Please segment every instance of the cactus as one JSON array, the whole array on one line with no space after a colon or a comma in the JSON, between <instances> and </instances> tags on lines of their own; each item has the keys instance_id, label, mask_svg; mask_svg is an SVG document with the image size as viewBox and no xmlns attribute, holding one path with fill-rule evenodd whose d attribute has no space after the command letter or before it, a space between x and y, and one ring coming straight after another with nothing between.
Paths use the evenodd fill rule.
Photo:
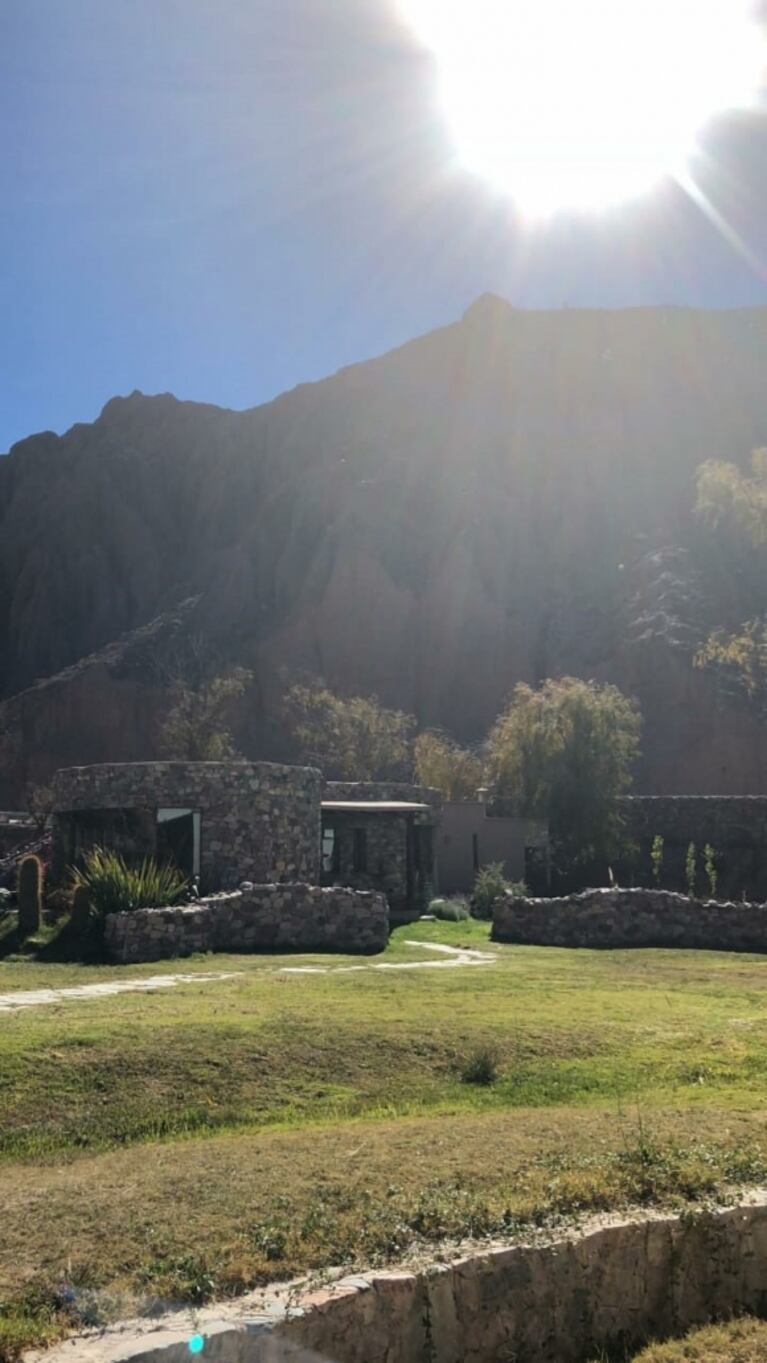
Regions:
<instances>
[{"instance_id":1,"label":"cactus","mask_svg":"<svg viewBox=\"0 0 767 1363\"><path fill-rule=\"evenodd\" d=\"M25 856L19 865L17 890L19 931L22 937L28 937L40 930L42 916L43 884L43 867L39 857L35 855Z\"/></svg>"},{"instance_id":2,"label":"cactus","mask_svg":"<svg viewBox=\"0 0 767 1363\"><path fill-rule=\"evenodd\" d=\"M92 922L91 895L89 887L85 885L78 885L75 889L72 902L71 927L76 936L84 936L89 930Z\"/></svg>"}]
</instances>

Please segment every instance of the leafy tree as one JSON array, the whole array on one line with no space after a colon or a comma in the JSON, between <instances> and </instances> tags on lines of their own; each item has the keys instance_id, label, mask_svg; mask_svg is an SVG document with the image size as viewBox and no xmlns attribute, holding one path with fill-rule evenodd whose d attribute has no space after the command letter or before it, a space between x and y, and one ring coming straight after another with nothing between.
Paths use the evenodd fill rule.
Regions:
<instances>
[{"instance_id":1,"label":"leafy tree","mask_svg":"<svg viewBox=\"0 0 767 1363\"><path fill-rule=\"evenodd\" d=\"M195 684L183 678L177 678L170 687L172 703L162 725L160 736L160 745L163 755L171 759L189 761L220 761L235 758L237 754L228 720L231 703L245 693L252 680L252 673L245 668L236 668L207 680L200 680Z\"/></svg>"},{"instance_id":2,"label":"leafy tree","mask_svg":"<svg viewBox=\"0 0 767 1363\"><path fill-rule=\"evenodd\" d=\"M767 617L761 617L744 622L740 629L730 632L720 629L713 632L695 656L695 665L700 668L716 667L733 678L748 698L763 710L767 708Z\"/></svg>"},{"instance_id":3,"label":"leafy tree","mask_svg":"<svg viewBox=\"0 0 767 1363\"><path fill-rule=\"evenodd\" d=\"M696 514L713 529L733 535L756 551L767 548L767 448L760 448L752 454L750 474L743 472L736 464L720 461L708 461L698 469ZM714 631L695 657L695 665L702 668L716 667L724 676L730 676L753 702L767 712L767 615L762 615L745 621L735 629Z\"/></svg>"},{"instance_id":4,"label":"leafy tree","mask_svg":"<svg viewBox=\"0 0 767 1363\"><path fill-rule=\"evenodd\" d=\"M696 513L708 524L714 528L726 526L746 535L754 547L767 546L767 448L759 448L751 456L751 475L746 474L735 464L722 461L708 461L699 468L697 478L697 498Z\"/></svg>"},{"instance_id":5,"label":"leafy tree","mask_svg":"<svg viewBox=\"0 0 767 1363\"><path fill-rule=\"evenodd\" d=\"M384 708L375 697L340 697L320 683L294 685L287 691L284 701L284 711L287 723L300 749L302 760L320 767L327 776L344 780L364 781L388 779L408 779L412 770L412 739L416 721L412 716Z\"/></svg>"},{"instance_id":6,"label":"leafy tree","mask_svg":"<svg viewBox=\"0 0 767 1363\"><path fill-rule=\"evenodd\" d=\"M474 753L457 745L447 736L435 731L427 731L418 735L415 741L415 775L420 785L437 789L450 801L474 799L483 782L484 768L481 758Z\"/></svg>"},{"instance_id":7,"label":"leafy tree","mask_svg":"<svg viewBox=\"0 0 767 1363\"><path fill-rule=\"evenodd\" d=\"M637 705L614 687L567 677L544 682L538 689L520 683L489 734L489 772L497 794L510 800L519 816L548 818L560 869L569 870L611 860L621 850L623 827L617 801L631 787L631 767L638 755L641 721Z\"/></svg>"}]
</instances>

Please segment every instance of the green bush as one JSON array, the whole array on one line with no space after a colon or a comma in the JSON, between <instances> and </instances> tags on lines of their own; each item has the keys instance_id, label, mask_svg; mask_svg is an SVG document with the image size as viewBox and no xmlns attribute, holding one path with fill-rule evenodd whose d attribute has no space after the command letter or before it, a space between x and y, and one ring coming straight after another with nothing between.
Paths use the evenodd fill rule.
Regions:
<instances>
[{"instance_id":1,"label":"green bush","mask_svg":"<svg viewBox=\"0 0 767 1363\"><path fill-rule=\"evenodd\" d=\"M71 874L73 891L84 889L88 892L92 916L99 920L108 914L133 911L144 908L159 908L173 905L185 900L189 884L182 873L173 865L158 865L154 859L147 858L137 866L131 866L118 854L99 847L95 847L87 854L83 868L74 868Z\"/></svg>"},{"instance_id":2,"label":"green bush","mask_svg":"<svg viewBox=\"0 0 767 1363\"><path fill-rule=\"evenodd\" d=\"M491 863L480 869L476 877L470 903L472 916L479 919L488 920L492 918L492 911L495 900L508 893L518 897L526 897L528 892L524 881L510 882L505 878L503 863Z\"/></svg>"},{"instance_id":3,"label":"green bush","mask_svg":"<svg viewBox=\"0 0 767 1363\"><path fill-rule=\"evenodd\" d=\"M660 835L656 835L653 840L651 851L652 871L654 884L658 889L661 884L664 854L664 838Z\"/></svg>"},{"instance_id":4,"label":"green bush","mask_svg":"<svg viewBox=\"0 0 767 1363\"><path fill-rule=\"evenodd\" d=\"M710 898L716 900L718 885L718 873L716 863L716 854L714 849L711 845L707 843L704 848L704 867L709 886Z\"/></svg>"},{"instance_id":5,"label":"green bush","mask_svg":"<svg viewBox=\"0 0 767 1363\"><path fill-rule=\"evenodd\" d=\"M685 876L687 887L688 896L694 899L696 892L697 862L697 854L695 842L690 842L688 846L685 862Z\"/></svg>"},{"instance_id":6,"label":"green bush","mask_svg":"<svg viewBox=\"0 0 767 1363\"><path fill-rule=\"evenodd\" d=\"M429 913L439 920L453 922L467 921L471 916L466 901L460 897L444 899L440 898L432 900L429 906Z\"/></svg>"},{"instance_id":7,"label":"green bush","mask_svg":"<svg viewBox=\"0 0 767 1363\"><path fill-rule=\"evenodd\" d=\"M492 1086L498 1078L498 1062L496 1052L489 1046L480 1046L466 1058L461 1073L461 1079L463 1083L479 1086Z\"/></svg>"}]
</instances>

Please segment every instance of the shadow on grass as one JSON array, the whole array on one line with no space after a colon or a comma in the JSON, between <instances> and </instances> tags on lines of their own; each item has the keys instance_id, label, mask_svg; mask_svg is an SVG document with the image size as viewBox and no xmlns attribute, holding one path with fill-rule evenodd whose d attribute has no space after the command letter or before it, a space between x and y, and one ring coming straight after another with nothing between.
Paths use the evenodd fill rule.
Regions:
<instances>
[{"instance_id":1,"label":"shadow on grass","mask_svg":"<svg viewBox=\"0 0 767 1363\"><path fill-rule=\"evenodd\" d=\"M38 933L24 938L20 932L16 913L10 910L0 921L0 960L16 956L39 963L74 964L103 964L103 954L100 941L97 934L85 939L73 930L71 919L66 916L55 921L43 924Z\"/></svg>"}]
</instances>

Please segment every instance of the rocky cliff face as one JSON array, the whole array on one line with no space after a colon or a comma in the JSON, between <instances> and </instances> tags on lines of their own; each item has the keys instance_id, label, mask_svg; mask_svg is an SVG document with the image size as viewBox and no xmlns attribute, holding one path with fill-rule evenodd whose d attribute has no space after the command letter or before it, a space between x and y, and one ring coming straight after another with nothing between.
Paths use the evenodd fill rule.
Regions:
<instances>
[{"instance_id":1,"label":"rocky cliff face","mask_svg":"<svg viewBox=\"0 0 767 1363\"><path fill-rule=\"evenodd\" d=\"M187 626L210 639L221 655L255 667L258 687L240 716L242 742L251 756L289 756L274 716L285 671L309 670L348 691L369 691L469 740L482 734L514 682L567 672L614 681L639 697L647 723L639 788L657 792L762 791L766 751L760 725L690 664L693 651L710 626L764 609L760 577L692 521L695 468L707 458L741 459L767 440L767 310L525 313L487 296L454 325L244 414L137 394L110 402L96 423L25 440L0 461L0 687L21 730L28 773L37 776L62 760L150 756L160 695L150 669L127 669L105 645L196 598Z\"/></svg>"}]
</instances>

